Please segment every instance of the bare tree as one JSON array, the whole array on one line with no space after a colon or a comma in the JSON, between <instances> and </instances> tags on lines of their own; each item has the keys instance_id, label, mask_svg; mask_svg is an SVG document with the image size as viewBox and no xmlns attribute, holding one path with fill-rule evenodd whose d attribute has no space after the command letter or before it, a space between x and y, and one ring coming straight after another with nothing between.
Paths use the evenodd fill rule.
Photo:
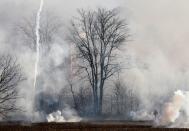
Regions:
<instances>
[{"instance_id":1,"label":"bare tree","mask_svg":"<svg viewBox=\"0 0 189 131\"><path fill-rule=\"evenodd\" d=\"M19 83L23 80L23 76L21 72L21 69L19 63L18 65L16 60L15 60L10 56L4 56L0 57L0 116L5 117L9 114L8 113L14 112L20 109L16 106L16 100L19 98L17 88Z\"/></svg>"},{"instance_id":2,"label":"bare tree","mask_svg":"<svg viewBox=\"0 0 189 131\"><path fill-rule=\"evenodd\" d=\"M120 66L116 61L116 53L120 46L126 41L128 36L127 25L124 20L119 18L117 10L98 9L97 11L89 11L79 10L79 17L73 20L72 25L70 29L70 34L69 39L71 43L74 43L77 49L77 53L76 57L79 62L77 63L80 70L84 75L83 70L87 76L83 78L87 78L92 88L93 96L94 109L94 113L100 115L102 112L102 103L104 87L105 82L118 71L120 70Z\"/></svg>"},{"instance_id":3,"label":"bare tree","mask_svg":"<svg viewBox=\"0 0 189 131\"><path fill-rule=\"evenodd\" d=\"M77 111L81 114L79 115L83 115L87 116L85 115L90 115L91 113L91 104L92 106L91 102L92 102L91 96L92 92L91 94L91 89L87 87L80 87L78 92L76 93L75 98L76 96L76 101L78 106Z\"/></svg>"},{"instance_id":4,"label":"bare tree","mask_svg":"<svg viewBox=\"0 0 189 131\"><path fill-rule=\"evenodd\" d=\"M118 79L114 84L114 86L112 94L111 107L113 108L115 109L113 109L116 115L130 115L128 114L132 111L136 111L138 109L139 105L139 99L132 88L125 84Z\"/></svg>"},{"instance_id":5,"label":"bare tree","mask_svg":"<svg viewBox=\"0 0 189 131\"><path fill-rule=\"evenodd\" d=\"M68 80L67 80L69 85L68 85L70 88L70 92L71 92L74 104L74 107L77 111L78 109L78 103L76 99L77 99L75 93L73 89L73 84L72 79Z\"/></svg>"},{"instance_id":6,"label":"bare tree","mask_svg":"<svg viewBox=\"0 0 189 131\"><path fill-rule=\"evenodd\" d=\"M65 68L64 61L61 61L61 64L56 65L54 61L52 59L52 55L56 54L51 50L53 46L53 44L57 42L57 43L62 44L61 34L62 28L62 23L61 19L54 14L54 13L46 11L43 11L41 15L39 32L40 38L40 55L39 66L42 62L44 66L45 65L48 65L48 68L44 68L38 76L38 81L36 82L41 84L36 84L42 87L43 88L47 80L47 78L51 80L51 83L55 82L53 71L54 72L61 70L61 71ZM28 47L36 53L36 12L34 15L27 17L24 18L17 23L14 28L13 33L17 33L15 35L11 35L11 37L13 36L22 44ZM39 106L40 109L40 107L39 102L38 98L40 98L42 102L43 101L40 97L41 94L37 94L35 101L35 106ZM62 60L64 60L64 56L62 56ZM48 86L53 86L49 84ZM45 96L44 94L44 98L45 100ZM17 46L20 47L20 46L21 45ZM62 77L64 77L63 74Z\"/></svg>"},{"instance_id":7,"label":"bare tree","mask_svg":"<svg viewBox=\"0 0 189 131\"><path fill-rule=\"evenodd\" d=\"M115 101L116 106L115 104L115 106L117 115L120 115L123 111L123 106L127 103L124 103L124 102L126 98L125 95L126 97L126 90L123 86L120 81L116 81L118 82L115 82L115 85L113 93L114 95L113 94ZM128 104L127 106L129 106Z\"/></svg>"},{"instance_id":8,"label":"bare tree","mask_svg":"<svg viewBox=\"0 0 189 131\"><path fill-rule=\"evenodd\" d=\"M43 16L42 16L39 33L40 33L40 42L44 48L48 49L50 48L50 44L52 44L57 36L60 35L60 29L62 28L62 24L60 19L51 13L47 12L45 12ZM24 18L21 22L16 25L15 31L19 34L21 35L21 39L24 40L24 43L28 44L30 48L31 48L35 50L36 42L35 25L36 27L35 18L36 20L35 16L28 18Z\"/></svg>"}]
</instances>

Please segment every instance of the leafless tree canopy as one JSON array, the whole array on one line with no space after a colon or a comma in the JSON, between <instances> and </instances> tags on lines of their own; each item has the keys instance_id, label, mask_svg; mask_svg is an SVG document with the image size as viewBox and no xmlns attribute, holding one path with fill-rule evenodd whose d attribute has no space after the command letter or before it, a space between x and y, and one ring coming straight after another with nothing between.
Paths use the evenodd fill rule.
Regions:
<instances>
[{"instance_id":1,"label":"leafless tree canopy","mask_svg":"<svg viewBox=\"0 0 189 131\"><path fill-rule=\"evenodd\" d=\"M18 84L23 80L23 76L21 72L21 69L19 63L18 65L16 60L15 60L10 56L4 56L0 57L0 116L4 117L8 115L7 114L11 112L14 112L19 109L17 107L15 104L16 100L19 98L17 88Z\"/></svg>"},{"instance_id":2,"label":"leafless tree canopy","mask_svg":"<svg viewBox=\"0 0 189 131\"><path fill-rule=\"evenodd\" d=\"M54 42L55 36L57 36L59 31L62 26L62 23L61 23L59 18L52 14L53 13L46 12L42 18L40 28L40 42L43 46L44 47L49 48L50 44L52 44ZM36 43L35 25L36 26L35 20L36 18L34 17L29 18L31 19L27 18L23 19L23 21L17 24L16 28L16 32L17 32L21 35L23 40L25 41L23 42L27 44L33 49L35 49Z\"/></svg>"},{"instance_id":3,"label":"leafless tree canopy","mask_svg":"<svg viewBox=\"0 0 189 131\"><path fill-rule=\"evenodd\" d=\"M118 80L114 83L114 87L111 98L111 114L122 115L120 116L129 115L128 113L130 113L132 111L136 111L138 109L139 105L139 100L135 93L134 92L132 88L124 84L119 80Z\"/></svg>"},{"instance_id":4,"label":"leafless tree canopy","mask_svg":"<svg viewBox=\"0 0 189 131\"><path fill-rule=\"evenodd\" d=\"M102 110L102 101L103 97L104 85L105 81L112 76L118 71L120 70L119 64L116 61L116 52L119 47L126 41L128 36L127 25L124 20L119 18L117 10L98 9L97 11L89 11L79 10L79 17L73 20L71 29L70 30L70 35L69 40L74 43L77 49L77 54L76 58L79 60L78 65L79 69L83 74L83 70L87 74L86 77L90 83L91 87L92 87L94 107L94 114L101 114Z\"/></svg>"}]
</instances>

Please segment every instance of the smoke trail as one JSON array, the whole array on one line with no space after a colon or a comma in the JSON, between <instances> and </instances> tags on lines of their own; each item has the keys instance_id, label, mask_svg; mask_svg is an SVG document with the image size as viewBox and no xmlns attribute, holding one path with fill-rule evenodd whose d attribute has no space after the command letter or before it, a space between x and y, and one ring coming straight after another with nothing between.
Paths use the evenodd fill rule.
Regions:
<instances>
[{"instance_id":1,"label":"smoke trail","mask_svg":"<svg viewBox=\"0 0 189 131\"><path fill-rule=\"evenodd\" d=\"M34 90L36 88L36 84L38 72L38 67L39 57L39 53L40 39L39 28L40 30L40 20L41 14L43 7L43 0L41 0L40 7L37 14L36 23L35 33L36 35L36 56L35 67L34 82Z\"/></svg>"}]
</instances>

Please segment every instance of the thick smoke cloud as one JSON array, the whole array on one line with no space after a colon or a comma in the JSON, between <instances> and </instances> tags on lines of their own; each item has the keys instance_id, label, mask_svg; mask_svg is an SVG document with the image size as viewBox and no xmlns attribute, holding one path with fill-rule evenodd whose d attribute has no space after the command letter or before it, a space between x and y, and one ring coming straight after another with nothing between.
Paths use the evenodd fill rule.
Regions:
<instances>
[{"instance_id":1,"label":"thick smoke cloud","mask_svg":"<svg viewBox=\"0 0 189 131\"><path fill-rule=\"evenodd\" d=\"M188 42L189 24L189 10L187 6L189 4L188 0L140 0L89 0L78 0L80 1L72 0L44 0L44 9L51 11L59 17L60 17L64 24L65 31L66 27L69 23L70 18L76 14L78 8L84 8L89 9L99 7L104 7L110 9L119 7L121 10L121 15L126 19L130 29L131 37L126 47L127 51L126 53L120 53L126 61L125 55L131 55L133 68L128 70L124 70L122 74L125 83L128 83L135 88L141 100L142 109L144 109L150 112L155 108L159 109L168 98L176 89L184 90L188 90L189 82L189 73L188 69L189 65ZM27 111L26 114L32 114L32 99L33 93L32 89L33 75L33 64L35 60L35 53L25 46L19 46L19 41L15 41L14 33L10 35L13 29L14 25L25 17L29 17L36 13L39 6L39 0L0 0L0 53L10 53L14 54L22 65L24 72L28 79L20 86L20 92L25 98L19 102L20 105L24 105ZM40 81L42 84L44 89L39 89L43 90L55 91L56 94L60 89L64 87L66 80L64 79L65 71L59 71L63 69L58 68L52 72L49 72L49 67L52 63L56 67L60 67L58 66L65 62L63 58L68 56L69 50L69 46L64 39L66 32L62 32L62 38L61 43L59 42L54 43L49 54L46 59L43 59L40 66L40 72L47 72L42 75L45 81ZM48 77L49 73L57 77Z\"/></svg>"},{"instance_id":2,"label":"thick smoke cloud","mask_svg":"<svg viewBox=\"0 0 189 131\"><path fill-rule=\"evenodd\" d=\"M134 68L130 70L126 70L123 74L125 76L127 71L129 74L127 72L128 81L132 81L135 83L135 87L140 90L139 94L146 108L150 108L156 107L159 101L163 102L166 98L165 97L172 93L177 89L188 90L188 83L189 85L188 76L188 68L189 64L188 60L188 34L189 24L188 26L189 18L188 9L186 6L189 2L185 0L178 1L164 0L157 1L153 0L145 0L141 1L133 0L129 0L124 2L125 8L122 10L126 10L122 14L127 16L130 28L132 35L132 42L129 43L128 47L128 51L134 57L132 57L137 65L138 68ZM160 99L161 95L164 97Z\"/></svg>"},{"instance_id":3,"label":"thick smoke cloud","mask_svg":"<svg viewBox=\"0 0 189 131\"><path fill-rule=\"evenodd\" d=\"M45 115L46 111L38 112L35 106L39 103L35 101L42 99L37 96L40 96L41 92L46 92L50 97L56 95L64 88L67 83L65 76L66 72L64 68L66 66L65 59L69 53L69 44L65 42L66 31L61 31L61 37L57 38L50 46L49 52L44 56L43 48L41 50L39 66L39 75L37 83L37 88L35 93L34 90L33 84L34 76L34 66L36 54L27 44L22 42L23 36L19 36L18 32L16 27L26 19L34 21L30 23L35 23L35 18L40 2L37 0L16 0L0 0L0 8L1 6L0 15L0 35L1 33L0 44L1 45L0 52L3 54L11 54L17 58L22 67L27 80L22 83L19 88L19 92L23 99L18 100L18 106L22 106L24 111L20 114L25 114L28 120L34 119L37 121L41 120L40 116ZM57 0L53 1L49 0L44 0L44 12L42 12L42 17L46 15L45 10L56 15L63 23L63 28L66 30L68 24L71 18L76 13L78 8L94 8L98 6L105 6L108 8L114 8L118 6L118 2L114 1L105 2L101 3L101 1L88 1L84 0L79 2L75 1L63 1ZM52 102L56 99L48 99ZM34 100L35 95L38 100ZM24 118L17 118L20 119L26 119Z\"/></svg>"}]
</instances>

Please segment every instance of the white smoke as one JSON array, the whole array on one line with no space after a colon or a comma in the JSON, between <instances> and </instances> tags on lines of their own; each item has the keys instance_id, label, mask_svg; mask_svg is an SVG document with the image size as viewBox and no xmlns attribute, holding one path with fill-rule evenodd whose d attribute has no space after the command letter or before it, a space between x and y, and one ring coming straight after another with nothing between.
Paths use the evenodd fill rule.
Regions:
<instances>
[{"instance_id":1,"label":"white smoke","mask_svg":"<svg viewBox=\"0 0 189 131\"><path fill-rule=\"evenodd\" d=\"M189 100L189 91L186 91L178 90L176 91L175 91L173 96L170 98L169 102L164 103L160 114L159 115L157 111L156 117L154 113L155 112L148 112L150 111L143 109L144 110L132 111L130 113L131 118L136 121L140 120L149 121L154 121L154 125L157 126L177 127L183 127L189 128L189 104L188 106ZM159 108L161 108L160 106Z\"/></svg>"},{"instance_id":2,"label":"white smoke","mask_svg":"<svg viewBox=\"0 0 189 131\"><path fill-rule=\"evenodd\" d=\"M170 101L171 102L165 103L162 114L160 120L160 125L169 125L179 127L189 127L189 126L186 125L189 125L189 108L188 104L189 100L189 91L184 91L178 90L174 92L174 95Z\"/></svg>"},{"instance_id":3,"label":"white smoke","mask_svg":"<svg viewBox=\"0 0 189 131\"><path fill-rule=\"evenodd\" d=\"M130 114L131 118L136 121L140 121L141 120L146 121L150 121L154 119L154 116L152 112L150 113L144 110L141 110L137 111L131 111Z\"/></svg>"},{"instance_id":4,"label":"white smoke","mask_svg":"<svg viewBox=\"0 0 189 131\"><path fill-rule=\"evenodd\" d=\"M184 0L180 1L164 0L157 1L153 0L144 0L140 1L136 0L125 0L123 5L118 3L120 2L113 0L107 0L103 1L97 0L78 2L73 0L68 1L64 0L47 0L46 4L58 14L68 23L67 19L75 13L76 13L76 8L80 8L85 7L94 8L99 5L108 8L113 8L122 5L125 11L123 15L128 18L129 25L132 32L131 33L133 40L128 49L131 53L143 63L147 63L149 70L137 69L127 70L123 71L124 76L128 73L127 81L134 82L134 85L142 101L141 103L144 107L145 111L134 112L132 113L135 119L145 119L151 117L150 110L154 109L154 105L158 102L172 90L178 87L182 88L188 87L189 83L188 79L189 77L188 64L188 42L189 16L187 4L189 1ZM34 63L34 54L22 46L16 46L20 49L15 50L15 42L20 43L20 41L13 39L13 35L9 38L13 40L13 44L5 43L3 39L7 35L9 27L23 16L27 16L36 6L40 0L14 0L16 1L8 0L1 0L0 27L0 32L1 36L0 40L1 52L16 52L19 60L28 79L28 80L24 82L20 89L20 93L25 95L20 104L24 106L27 114L31 114L30 111L32 109L31 96L33 85L33 73L31 74L33 68L32 63ZM63 88L64 82L63 71L57 70L56 73L53 69L53 77L57 80L55 81L50 80L49 76L45 74L45 88L52 84L52 90L46 90L50 92L53 90L58 92L56 87ZM174 111L172 116L165 118L165 116L161 117L161 123L164 124L180 122L180 118L183 118L183 110L187 113L189 109L186 104L181 104L180 109L176 106L177 111ZM59 49L64 50L68 50L68 48L60 48L56 46L51 53L55 55L55 57L50 58L54 60L55 65L59 65L61 63L61 59L56 58L63 55L58 53L53 51ZM171 110L175 108L175 105L172 98L170 102L165 104L163 110L167 109ZM43 69L47 68L49 64L45 64L40 60ZM66 4L68 8L62 8L62 3ZM189 103L185 97L184 102L185 103ZM163 111L165 115L170 112ZM185 69L184 73L182 73L182 69ZM185 92L180 91L186 96ZM78 4L73 5L75 2ZM10 3L8 4L2 4L4 3Z\"/></svg>"},{"instance_id":5,"label":"white smoke","mask_svg":"<svg viewBox=\"0 0 189 131\"><path fill-rule=\"evenodd\" d=\"M60 111L59 110L56 112L54 112L48 115L47 117L47 121L50 122L65 122L66 121L64 117L62 115Z\"/></svg>"},{"instance_id":6,"label":"white smoke","mask_svg":"<svg viewBox=\"0 0 189 131\"><path fill-rule=\"evenodd\" d=\"M182 108L185 97L185 96L181 90L179 90L175 92L173 97L171 101L171 102L166 103L164 108L161 120L162 123L170 123L175 122L175 120L179 117L181 108Z\"/></svg>"},{"instance_id":7,"label":"white smoke","mask_svg":"<svg viewBox=\"0 0 189 131\"><path fill-rule=\"evenodd\" d=\"M99 5L104 7L111 8L117 7L119 5L117 1L111 0L106 0L106 2L98 0L89 1L85 0L82 2L77 2L76 6L72 4L77 1L67 1L65 0L61 1L41 0L40 7L38 7L40 0L27 0L29 1L21 0L14 0L16 1L8 0L1 0L0 4L1 10L0 17L0 32L1 36L0 40L1 52L10 53L18 57L18 61L21 65L23 67L23 71L27 79L22 84L19 88L19 93L23 98L18 101L18 106L22 106L24 111L18 114L18 116L14 119L22 119L22 114L27 117L28 120L35 118L44 121L44 119L38 117L43 117L43 112L33 112L33 108L35 108L33 101L33 96L41 91L48 92L52 94L55 94L65 88L66 82L64 67L64 62L66 55L68 56L69 49L68 44L70 43L66 43L65 40L61 40L59 43L57 39L50 45L50 51L45 58L41 59L42 51L42 45L39 34L42 29L45 19L45 10L50 11L48 10L54 9L51 12L62 19L61 23L69 23L70 17L77 13L76 9L79 8L95 8ZM30 44L26 38L26 41L24 35L15 30L12 35L12 29L18 24L23 22L23 26L27 28L28 24L24 25L25 18L28 20L29 24L32 24L32 29L35 28L33 31L36 42L35 41L36 46L35 51L29 49L28 44ZM66 4L70 8L62 8L62 3ZM36 15L34 14L36 17L35 21L33 21L33 13L38 11ZM68 114L74 114L74 111L67 111ZM36 86L39 87L36 92L34 91ZM62 99L66 104L67 100L66 99ZM34 73L34 62L35 64L35 76ZM62 33L66 34L65 29ZM43 2L45 2L45 6L43 6ZM72 116L73 120L76 118ZM37 79L37 85L35 84ZM67 28L65 24L65 28ZM61 110L62 108L58 109Z\"/></svg>"},{"instance_id":8,"label":"white smoke","mask_svg":"<svg viewBox=\"0 0 189 131\"><path fill-rule=\"evenodd\" d=\"M40 27L40 22L41 14L43 7L43 0L41 0L40 7L37 14L36 23L36 27L35 31L36 37L36 56L35 67L34 82L34 89L36 87L36 83L38 72L38 67L39 59L40 51L39 53L40 43L40 31L39 33Z\"/></svg>"},{"instance_id":9,"label":"white smoke","mask_svg":"<svg viewBox=\"0 0 189 131\"><path fill-rule=\"evenodd\" d=\"M48 122L78 122L82 120L75 111L67 107L68 108L63 109L65 110L59 111L59 110L48 115L46 119L47 119Z\"/></svg>"}]
</instances>

